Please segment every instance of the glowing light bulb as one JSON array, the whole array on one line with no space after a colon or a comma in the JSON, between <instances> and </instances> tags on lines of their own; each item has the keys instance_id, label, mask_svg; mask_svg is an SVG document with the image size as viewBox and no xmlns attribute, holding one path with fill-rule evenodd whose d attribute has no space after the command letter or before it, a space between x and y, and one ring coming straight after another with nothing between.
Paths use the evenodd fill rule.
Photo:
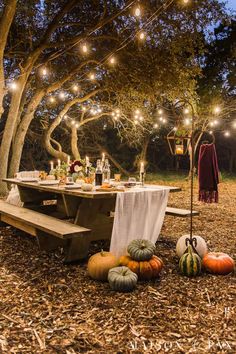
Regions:
<instances>
[{"instance_id":1,"label":"glowing light bulb","mask_svg":"<svg viewBox=\"0 0 236 354\"><path fill-rule=\"evenodd\" d=\"M118 115L120 113L120 109L116 109L115 111Z\"/></svg>"},{"instance_id":2,"label":"glowing light bulb","mask_svg":"<svg viewBox=\"0 0 236 354\"><path fill-rule=\"evenodd\" d=\"M59 94L59 98L63 100L64 98L65 100L65 93L64 92L60 92Z\"/></svg>"},{"instance_id":3,"label":"glowing light bulb","mask_svg":"<svg viewBox=\"0 0 236 354\"><path fill-rule=\"evenodd\" d=\"M84 54L88 53L88 49L87 44L83 44L82 47L82 51Z\"/></svg>"},{"instance_id":4,"label":"glowing light bulb","mask_svg":"<svg viewBox=\"0 0 236 354\"><path fill-rule=\"evenodd\" d=\"M111 57L109 61L111 65L112 64L115 64L116 62L116 60L114 56L112 57Z\"/></svg>"},{"instance_id":5,"label":"glowing light bulb","mask_svg":"<svg viewBox=\"0 0 236 354\"><path fill-rule=\"evenodd\" d=\"M163 114L163 110L161 109L159 109L158 112L158 114L161 114L159 115Z\"/></svg>"},{"instance_id":6,"label":"glowing light bulb","mask_svg":"<svg viewBox=\"0 0 236 354\"><path fill-rule=\"evenodd\" d=\"M78 122L76 125L75 123L75 127L78 128L79 126Z\"/></svg>"},{"instance_id":7,"label":"glowing light bulb","mask_svg":"<svg viewBox=\"0 0 236 354\"><path fill-rule=\"evenodd\" d=\"M188 125L190 124L190 119L188 118L185 119L185 124Z\"/></svg>"},{"instance_id":8,"label":"glowing light bulb","mask_svg":"<svg viewBox=\"0 0 236 354\"><path fill-rule=\"evenodd\" d=\"M236 128L236 120L233 124L233 128Z\"/></svg>"},{"instance_id":9,"label":"glowing light bulb","mask_svg":"<svg viewBox=\"0 0 236 354\"><path fill-rule=\"evenodd\" d=\"M214 125L218 125L219 123L219 121L217 120L215 120L213 121Z\"/></svg>"},{"instance_id":10,"label":"glowing light bulb","mask_svg":"<svg viewBox=\"0 0 236 354\"><path fill-rule=\"evenodd\" d=\"M68 115L65 114L63 118L66 120L68 119Z\"/></svg>"},{"instance_id":11,"label":"glowing light bulb","mask_svg":"<svg viewBox=\"0 0 236 354\"><path fill-rule=\"evenodd\" d=\"M82 106L82 111L86 112L84 111L86 111L86 107L84 106Z\"/></svg>"},{"instance_id":12,"label":"glowing light bulb","mask_svg":"<svg viewBox=\"0 0 236 354\"><path fill-rule=\"evenodd\" d=\"M55 98L54 97L50 97L49 100L50 103L54 103L55 102Z\"/></svg>"},{"instance_id":13,"label":"glowing light bulb","mask_svg":"<svg viewBox=\"0 0 236 354\"><path fill-rule=\"evenodd\" d=\"M159 117L159 120L162 121L163 121L163 117Z\"/></svg>"},{"instance_id":14,"label":"glowing light bulb","mask_svg":"<svg viewBox=\"0 0 236 354\"><path fill-rule=\"evenodd\" d=\"M188 114L189 113L189 109L187 108L184 109L184 114Z\"/></svg>"},{"instance_id":15,"label":"glowing light bulb","mask_svg":"<svg viewBox=\"0 0 236 354\"><path fill-rule=\"evenodd\" d=\"M209 134L212 135L213 133L212 129L210 132L209 130Z\"/></svg>"},{"instance_id":16,"label":"glowing light bulb","mask_svg":"<svg viewBox=\"0 0 236 354\"><path fill-rule=\"evenodd\" d=\"M156 129L158 128L158 124L156 122L153 127Z\"/></svg>"},{"instance_id":17,"label":"glowing light bulb","mask_svg":"<svg viewBox=\"0 0 236 354\"><path fill-rule=\"evenodd\" d=\"M174 127L173 130L176 131L177 131L177 127Z\"/></svg>"},{"instance_id":18,"label":"glowing light bulb","mask_svg":"<svg viewBox=\"0 0 236 354\"><path fill-rule=\"evenodd\" d=\"M72 120L71 123L71 125L74 125L75 124L75 120Z\"/></svg>"},{"instance_id":19,"label":"glowing light bulb","mask_svg":"<svg viewBox=\"0 0 236 354\"><path fill-rule=\"evenodd\" d=\"M113 111L111 114L114 118L115 114Z\"/></svg>"},{"instance_id":20,"label":"glowing light bulb","mask_svg":"<svg viewBox=\"0 0 236 354\"><path fill-rule=\"evenodd\" d=\"M143 116L140 116L139 119L141 121L143 121L144 117L143 119Z\"/></svg>"},{"instance_id":21,"label":"glowing light bulb","mask_svg":"<svg viewBox=\"0 0 236 354\"><path fill-rule=\"evenodd\" d=\"M138 108L135 112L136 115L139 115L140 114L140 110Z\"/></svg>"},{"instance_id":22,"label":"glowing light bulb","mask_svg":"<svg viewBox=\"0 0 236 354\"><path fill-rule=\"evenodd\" d=\"M167 121L164 117L162 120L163 123L166 123Z\"/></svg>"},{"instance_id":23,"label":"glowing light bulb","mask_svg":"<svg viewBox=\"0 0 236 354\"><path fill-rule=\"evenodd\" d=\"M94 73L90 73L89 75L89 79L93 81L94 79L95 81L95 74Z\"/></svg>"},{"instance_id":24,"label":"glowing light bulb","mask_svg":"<svg viewBox=\"0 0 236 354\"><path fill-rule=\"evenodd\" d=\"M135 119L134 124L137 125L138 123L137 119L136 121Z\"/></svg>"},{"instance_id":25,"label":"glowing light bulb","mask_svg":"<svg viewBox=\"0 0 236 354\"><path fill-rule=\"evenodd\" d=\"M225 137L229 137L230 136L230 132L228 131L227 130L224 134Z\"/></svg>"},{"instance_id":26,"label":"glowing light bulb","mask_svg":"<svg viewBox=\"0 0 236 354\"><path fill-rule=\"evenodd\" d=\"M144 40L146 36L145 32L141 31L143 32L140 32L138 37L139 37L140 40Z\"/></svg>"},{"instance_id":27,"label":"glowing light bulb","mask_svg":"<svg viewBox=\"0 0 236 354\"><path fill-rule=\"evenodd\" d=\"M185 4L188 4L189 2L189 0L183 0L184 5Z\"/></svg>"},{"instance_id":28,"label":"glowing light bulb","mask_svg":"<svg viewBox=\"0 0 236 354\"><path fill-rule=\"evenodd\" d=\"M12 91L16 91L18 87L17 83L14 81L12 81L9 85L9 86Z\"/></svg>"},{"instance_id":29,"label":"glowing light bulb","mask_svg":"<svg viewBox=\"0 0 236 354\"><path fill-rule=\"evenodd\" d=\"M137 17L140 17L141 15L141 10L139 6L137 6L134 11L134 15Z\"/></svg>"},{"instance_id":30,"label":"glowing light bulb","mask_svg":"<svg viewBox=\"0 0 236 354\"><path fill-rule=\"evenodd\" d=\"M217 114L220 112L220 108L221 107L217 106L215 107L214 108L214 113Z\"/></svg>"},{"instance_id":31,"label":"glowing light bulb","mask_svg":"<svg viewBox=\"0 0 236 354\"><path fill-rule=\"evenodd\" d=\"M75 84L72 86L72 90L75 92L77 92L79 90L79 86L76 84Z\"/></svg>"}]
</instances>

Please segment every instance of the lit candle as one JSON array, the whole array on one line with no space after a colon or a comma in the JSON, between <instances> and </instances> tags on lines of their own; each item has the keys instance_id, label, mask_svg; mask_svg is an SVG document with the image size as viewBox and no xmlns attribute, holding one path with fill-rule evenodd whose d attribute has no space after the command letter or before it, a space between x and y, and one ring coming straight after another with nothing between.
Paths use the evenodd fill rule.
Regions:
<instances>
[{"instance_id":1,"label":"lit candle","mask_svg":"<svg viewBox=\"0 0 236 354\"><path fill-rule=\"evenodd\" d=\"M62 167L61 166L61 161L62 160L58 159L58 168Z\"/></svg>"},{"instance_id":2,"label":"lit candle","mask_svg":"<svg viewBox=\"0 0 236 354\"><path fill-rule=\"evenodd\" d=\"M102 162L105 162L105 153L102 153Z\"/></svg>"},{"instance_id":3,"label":"lit candle","mask_svg":"<svg viewBox=\"0 0 236 354\"><path fill-rule=\"evenodd\" d=\"M67 159L67 163L69 166L70 162L70 155L68 155Z\"/></svg>"},{"instance_id":4,"label":"lit candle","mask_svg":"<svg viewBox=\"0 0 236 354\"><path fill-rule=\"evenodd\" d=\"M50 166L51 172L54 168L54 164L53 161L50 161Z\"/></svg>"},{"instance_id":5,"label":"lit candle","mask_svg":"<svg viewBox=\"0 0 236 354\"><path fill-rule=\"evenodd\" d=\"M89 157L87 156L85 158L87 168L90 164Z\"/></svg>"},{"instance_id":6,"label":"lit candle","mask_svg":"<svg viewBox=\"0 0 236 354\"><path fill-rule=\"evenodd\" d=\"M141 162L140 167L140 173L144 173L144 162Z\"/></svg>"}]
</instances>

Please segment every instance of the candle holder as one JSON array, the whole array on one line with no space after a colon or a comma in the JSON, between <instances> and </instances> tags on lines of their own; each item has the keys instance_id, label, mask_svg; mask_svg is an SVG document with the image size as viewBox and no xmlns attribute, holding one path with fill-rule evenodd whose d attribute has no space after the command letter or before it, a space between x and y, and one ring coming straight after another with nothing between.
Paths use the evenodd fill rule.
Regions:
<instances>
[{"instance_id":1,"label":"candle holder","mask_svg":"<svg viewBox=\"0 0 236 354\"><path fill-rule=\"evenodd\" d=\"M140 172L140 181L142 186L144 186L145 178L145 172Z\"/></svg>"}]
</instances>

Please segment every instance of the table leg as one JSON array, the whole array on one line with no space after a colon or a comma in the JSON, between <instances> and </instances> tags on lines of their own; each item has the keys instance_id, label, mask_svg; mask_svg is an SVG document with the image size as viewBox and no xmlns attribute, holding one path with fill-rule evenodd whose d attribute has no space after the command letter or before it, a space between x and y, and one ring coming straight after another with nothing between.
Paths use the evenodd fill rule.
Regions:
<instances>
[{"instance_id":1,"label":"table leg","mask_svg":"<svg viewBox=\"0 0 236 354\"><path fill-rule=\"evenodd\" d=\"M115 198L88 199L83 198L80 205L75 219L75 223L79 225L87 228L91 230L90 237L91 241L97 240L110 239L112 231L113 223L113 218L110 217L110 212L115 210Z\"/></svg>"}]
</instances>

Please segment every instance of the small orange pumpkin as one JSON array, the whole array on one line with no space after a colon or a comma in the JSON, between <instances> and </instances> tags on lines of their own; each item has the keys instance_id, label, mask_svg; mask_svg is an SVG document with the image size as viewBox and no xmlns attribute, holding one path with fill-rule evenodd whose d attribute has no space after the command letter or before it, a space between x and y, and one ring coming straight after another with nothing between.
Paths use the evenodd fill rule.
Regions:
<instances>
[{"instance_id":1,"label":"small orange pumpkin","mask_svg":"<svg viewBox=\"0 0 236 354\"><path fill-rule=\"evenodd\" d=\"M123 266L127 266L130 270L137 274L140 279L145 280L149 280L158 277L163 267L163 261L158 257L154 255L149 261L141 261L139 262L134 260L129 256L122 256L119 261L119 264Z\"/></svg>"},{"instance_id":2,"label":"small orange pumpkin","mask_svg":"<svg viewBox=\"0 0 236 354\"><path fill-rule=\"evenodd\" d=\"M112 253L101 250L101 252L95 254L90 257L88 263L87 268L88 266L88 273L92 279L104 281L108 280L107 279L109 270L117 266L119 262L118 261L118 260Z\"/></svg>"},{"instance_id":3,"label":"small orange pumpkin","mask_svg":"<svg viewBox=\"0 0 236 354\"><path fill-rule=\"evenodd\" d=\"M234 270L235 265L234 261L228 254L220 252L210 252L205 255L202 261L202 264L205 269L211 273L215 274L224 275L228 274Z\"/></svg>"}]
</instances>

